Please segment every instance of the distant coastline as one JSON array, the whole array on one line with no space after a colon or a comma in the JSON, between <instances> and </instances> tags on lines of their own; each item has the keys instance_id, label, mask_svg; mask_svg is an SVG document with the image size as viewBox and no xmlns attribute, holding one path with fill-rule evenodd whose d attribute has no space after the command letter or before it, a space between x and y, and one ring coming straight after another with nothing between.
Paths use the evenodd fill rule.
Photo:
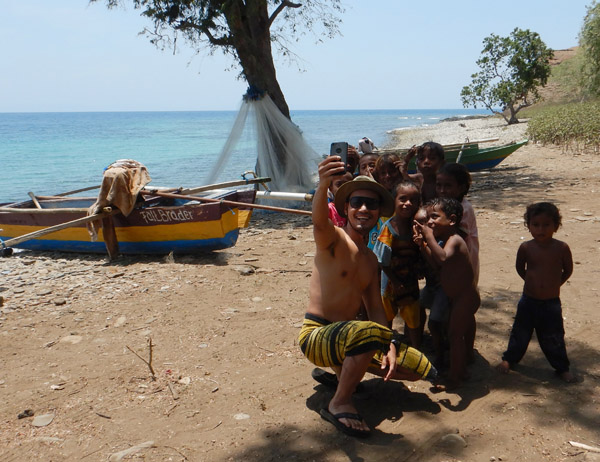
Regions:
<instances>
[{"instance_id":1,"label":"distant coastline","mask_svg":"<svg viewBox=\"0 0 600 462\"><path fill-rule=\"evenodd\" d=\"M437 124L391 130L389 134L389 141L384 148L398 149L420 144L429 141L433 141L443 144L461 143L466 140L475 141L487 139L498 139L488 145L499 145L522 140L527 138L527 119L523 119L519 124L509 125L500 117L492 116L469 116L465 117L452 117L442 120Z\"/></svg>"}]
</instances>

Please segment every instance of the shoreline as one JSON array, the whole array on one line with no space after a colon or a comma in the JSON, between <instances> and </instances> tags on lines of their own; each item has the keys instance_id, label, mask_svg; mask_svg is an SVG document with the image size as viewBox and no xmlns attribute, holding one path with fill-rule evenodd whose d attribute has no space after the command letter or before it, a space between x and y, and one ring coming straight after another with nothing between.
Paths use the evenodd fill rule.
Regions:
<instances>
[{"instance_id":1,"label":"shoreline","mask_svg":"<svg viewBox=\"0 0 600 462\"><path fill-rule=\"evenodd\" d=\"M424 125L416 127L391 129L388 133L390 137L383 149L397 149L408 148L414 145L418 145L428 141L433 141L443 144L458 144L466 140L475 141L494 138L498 138L498 140L490 143L489 146L507 144L515 141L519 141L527 138L528 119L523 119L519 124L508 125L502 118L494 116L476 118L443 120L434 125Z\"/></svg>"}]
</instances>

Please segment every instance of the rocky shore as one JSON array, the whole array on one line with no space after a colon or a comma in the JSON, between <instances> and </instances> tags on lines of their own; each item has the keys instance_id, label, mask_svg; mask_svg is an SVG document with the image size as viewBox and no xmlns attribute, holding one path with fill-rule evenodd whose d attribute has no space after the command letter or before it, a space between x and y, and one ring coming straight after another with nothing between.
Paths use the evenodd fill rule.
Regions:
<instances>
[{"instance_id":1,"label":"rocky shore","mask_svg":"<svg viewBox=\"0 0 600 462\"><path fill-rule=\"evenodd\" d=\"M466 140L474 141L498 138L497 141L486 143L486 146L501 145L526 139L527 121L525 120L518 124L508 125L501 117L484 117L482 118L466 118L462 120L445 120L433 125L402 129L389 130L389 140L385 148L390 149L406 148L416 144L421 144L428 141L433 141L443 144L449 144L462 143Z\"/></svg>"}]
</instances>

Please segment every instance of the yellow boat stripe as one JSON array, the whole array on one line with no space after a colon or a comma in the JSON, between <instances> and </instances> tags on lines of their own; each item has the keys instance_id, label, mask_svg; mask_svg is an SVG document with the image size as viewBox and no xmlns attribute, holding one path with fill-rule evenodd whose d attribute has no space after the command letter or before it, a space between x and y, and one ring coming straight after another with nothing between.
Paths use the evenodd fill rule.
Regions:
<instances>
[{"instance_id":1,"label":"yellow boat stripe","mask_svg":"<svg viewBox=\"0 0 600 462\"><path fill-rule=\"evenodd\" d=\"M118 241L123 242L144 242L206 239L221 238L229 232L238 228L239 224L238 214L233 214L229 212L225 212L220 220L197 222L185 222L176 224L144 226L115 227ZM76 227L62 230L37 238L41 240L80 241L90 241L90 236L86 228ZM46 228L38 226L12 225L7 224L2 226L1 236L17 237ZM104 240L100 230L97 240Z\"/></svg>"}]
</instances>

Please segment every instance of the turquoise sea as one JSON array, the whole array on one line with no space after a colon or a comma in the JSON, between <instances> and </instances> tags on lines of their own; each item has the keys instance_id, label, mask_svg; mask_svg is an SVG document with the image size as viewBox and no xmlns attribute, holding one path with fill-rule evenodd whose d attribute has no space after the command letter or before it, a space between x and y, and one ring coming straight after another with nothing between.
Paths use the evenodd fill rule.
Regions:
<instances>
[{"instance_id":1,"label":"turquoise sea","mask_svg":"<svg viewBox=\"0 0 600 462\"><path fill-rule=\"evenodd\" d=\"M203 185L229 134L237 113L233 111L200 111L196 112L116 112L62 113L0 113L0 203L25 200L29 190L39 195L50 195L101 183L103 168L117 159L132 158L146 164L155 186L190 187ZM443 118L486 113L482 111L459 109L442 109L438 110L363 110L291 111L292 119L301 129L306 139L319 155L328 153L332 141L347 141L355 146L360 138L367 135L380 147L386 144L388 131L399 128L438 123ZM242 172L254 169L256 158L252 131L246 130L225 171L219 181L239 179Z\"/></svg>"}]
</instances>

